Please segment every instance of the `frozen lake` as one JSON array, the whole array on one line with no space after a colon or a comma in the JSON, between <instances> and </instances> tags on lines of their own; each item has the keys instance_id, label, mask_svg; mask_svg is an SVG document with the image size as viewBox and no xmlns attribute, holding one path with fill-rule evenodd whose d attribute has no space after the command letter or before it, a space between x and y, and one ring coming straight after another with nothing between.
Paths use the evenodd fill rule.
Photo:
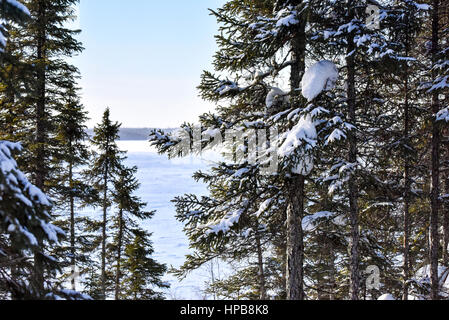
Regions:
<instances>
[{"instance_id":1,"label":"frozen lake","mask_svg":"<svg viewBox=\"0 0 449 320\"><path fill-rule=\"evenodd\" d=\"M156 151L152 149L147 141L120 141L119 146L122 150L128 152L127 166L138 166L138 177L141 187L138 194L148 205L148 210L157 210L155 217L142 225L149 231L153 233L152 239L155 251L154 257L158 261L174 267L178 267L183 264L185 256L189 251L187 238L183 232L183 225L175 219L175 208L171 200L186 193L202 195L207 193L206 187L199 183L195 182L191 175L200 169L207 169L209 161L196 158L170 160L165 156L158 155ZM205 269L194 272L181 282L175 277L169 274L163 279L170 283L171 287L167 292L167 299L202 299L201 289L208 278L208 273Z\"/></svg>"}]
</instances>

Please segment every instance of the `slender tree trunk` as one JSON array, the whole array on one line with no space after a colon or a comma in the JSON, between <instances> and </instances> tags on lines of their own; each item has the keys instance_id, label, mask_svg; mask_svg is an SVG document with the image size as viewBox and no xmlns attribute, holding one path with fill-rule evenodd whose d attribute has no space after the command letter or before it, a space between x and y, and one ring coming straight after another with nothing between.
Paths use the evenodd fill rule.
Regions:
<instances>
[{"instance_id":1,"label":"slender tree trunk","mask_svg":"<svg viewBox=\"0 0 449 320\"><path fill-rule=\"evenodd\" d=\"M448 171L445 181L445 196L446 194L445 201L443 219L443 225L444 239L443 244L444 242L443 257L444 265L449 268L449 173ZM447 155L449 156L449 146L448 149Z\"/></svg>"},{"instance_id":2,"label":"slender tree trunk","mask_svg":"<svg viewBox=\"0 0 449 320\"><path fill-rule=\"evenodd\" d=\"M290 203L287 210L287 268L286 272L287 292L287 300L304 300L304 292L303 283L304 275L303 271L304 255L303 233L302 226L302 221L304 209L304 176L299 176L297 177L293 177L290 186L291 190L289 195Z\"/></svg>"},{"instance_id":3,"label":"slender tree trunk","mask_svg":"<svg viewBox=\"0 0 449 320\"><path fill-rule=\"evenodd\" d=\"M71 282L72 290L76 290L76 282L74 276L76 265L75 232L75 221L74 196L73 191L74 187L73 178L73 164L71 159L69 165L69 177L70 197L69 202L70 200L70 249L71 255L72 277ZM70 139L69 144L69 149L72 150L72 144Z\"/></svg>"},{"instance_id":4,"label":"slender tree trunk","mask_svg":"<svg viewBox=\"0 0 449 320\"><path fill-rule=\"evenodd\" d=\"M267 299L266 292L266 283L264 269L263 255L261 242L260 237L257 233L256 237L256 241L258 260L258 264L259 284L260 296L260 300L265 300Z\"/></svg>"},{"instance_id":5,"label":"slender tree trunk","mask_svg":"<svg viewBox=\"0 0 449 320\"><path fill-rule=\"evenodd\" d=\"M359 240L360 236L359 227L358 200L358 186L356 174L352 172L349 182L349 196L351 235L351 245L350 282L351 300L358 300L359 298L360 285L359 281ZM354 52L355 48L354 46L353 35L348 35L348 41L347 56L346 60L348 76L347 83L347 93L349 120L351 124L357 126L356 111L355 69ZM354 166L353 170L357 170L357 153L358 155L356 130L351 130L348 135L349 147L349 162ZM351 1L348 2L349 21L352 21L353 10Z\"/></svg>"},{"instance_id":6,"label":"slender tree trunk","mask_svg":"<svg viewBox=\"0 0 449 320\"><path fill-rule=\"evenodd\" d=\"M45 9L43 1L39 1L38 22L40 28L37 40L37 57L38 61L37 66L37 79L36 114L36 145L37 143L35 171L36 179L36 186L45 191L46 165L45 160L45 153L46 151L44 147L47 128L46 121L46 64L47 66L46 57L46 51L45 47L46 43L45 22Z\"/></svg>"},{"instance_id":7,"label":"slender tree trunk","mask_svg":"<svg viewBox=\"0 0 449 320\"><path fill-rule=\"evenodd\" d=\"M403 300L408 300L408 295L409 290L408 285L408 281L410 278L410 175L409 177L410 168L407 162L405 169L404 175L405 181L404 206L404 211L403 222L404 226L403 261L403 277L404 275L403 284Z\"/></svg>"},{"instance_id":8,"label":"slender tree trunk","mask_svg":"<svg viewBox=\"0 0 449 320\"><path fill-rule=\"evenodd\" d=\"M440 180L440 129L436 119L433 119L432 124L432 157L431 161L432 173L431 210L430 223L430 235L431 239L430 248L431 272L431 300L439 300L439 279L438 275L439 257L439 222L440 192L439 188ZM439 4L440 0L434 0L433 3L432 26L432 64L436 63L437 59L437 55L439 48ZM434 93L432 96L432 111L435 115L439 110L439 102L438 93ZM435 79L436 75L436 71L432 71L432 78Z\"/></svg>"},{"instance_id":9,"label":"slender tree trunk","mask_svg":"<svg viewBox=\"0 0 449 320\"><path fill-rule=\"evenodd\" d=\"M211 260L210 263L210 273L211 281L213 289L213 299L214 301L217 300L217 291L215 287L215 282L214 265L214 260Z\"/></svg>"},{"instance_id":10,"label":"slender tree trunk","mask_svg":"<svg viewBox=\"0 0 449 320\"><path fill-rule=\"evenodd\" d=\"M119 231L118 235L117 254L117 259L115 287L115 300L119 300L121 291L120 293L121 287L120 289L121 271L121 255L122 249L123 227L123 209L120 209L119 214Z\"/></svg>"},{"instance_id":11,"label":"slender tree trunk","mask_svg":"<svg viewBox=\"0 0 449 320\"><path fill-rule=\"evenodd\" d=\"M45 27L46 29L45 5L44 1L39 1L38 6L38 16L37 16L39 28L37 39L37 74L36 119L36 152L35 175L35 183L38 188L45 191L46 168L47 164L45 162L45 140L47 128L46 123L46 66L46 36ZM40 254L34 254L34 281L38 296L41 297L44 295L44 269L42 257Z\"/></svg>"},{"instance_id":12,"label":"slender tree trunk","mask_svg":"<svg viewBox=\"0 0 449 320\"><path fill-rule=\"evenodd\" d=\"M103 212L102 235L102 242L101 265L101 281L102 293L103 299L106 299L106 247L107 225L107 218L108 198L107 200L108 192L108 184L109 176L108 178L109 168L107 164L106 164L105 168L103 181L104 185L103 196Z\"/></svg>"},{"instance_id":13,"label":"slender tree trunk","mask_svg":"<svg viewBox=\"0 0 449 320\"><path fill-rule=\"evenodd\" d=\"M304 300L304 250L302 221L304 214L304 195L305 177L301 175L293 175L288 184L288 197L289 201L287 211L287 247L286 280L287 300ZM305 28L306 24L304 15L302 20L298 27L297 33L291 44L292 54L292 58L295 62L291 65L291 89L294 95L300 87L301 79L305 71L305 53L306 45ZM298 6L302 1L297 1ZM293 96L292 101L296 101Z\"/></svg>"},{"instance_id":14,"label":"slender tree trunk","mask_svg":"<svg viewBox=\"0 0 449 320\"><path fill-rule=\"evenodd\" d=\"M445 180L445 194L443 212L443 262L446 267L449 267L449 128L445 127L443 134L444 138L446 155L445 160L446 171ZM443 27L449 25L449 3L441 3L441 11L446 13L442 13L442 18L440 23Z\"/></svg>"},{"instance_id":15,"label":"slender tree trunk","mask_svg":"<svg viewBox=\"0 0 449 320\"><path fill-rule=\"evenodd\" d=\"M331 301L335 300L336 294L335 289L336 291L336 280L335 273L336 275L335 268L335 256L333 250L333 245L329 243L329 272L330 270L329 281L330 286L329 290L330 294L329 293L329 298Z\"/></svg>"},{"instance_id":16,"label":"slender tree trunk","mask_svg":"<svg viewBox=\"0 0 449 320\"><path fill-rule=\"evenodd\" d=\"M403 300L408 300L408 294L409 290L408 285L408 281L410 277L410 255L409 257L410 249L410 197L411 193L410 164L410 159L407 151L404 151L404 195L403 232L404 233L403 244ZM409 98L409 83L408 64L406 61L405 65L404 94L404 130L403 135L405 138L405 142L408 146L410 142L409 136L410 134L410 121ZM406 52L405 56L408 56L408 35L406 35ZM407 26L408 24L408 16L407 19ZM408 148L403 149L408 151Z\"/></svg>"},{"instance_id":17,"label":"slender tree trunk","mask_svg":"<svg viewBox=\"0 0 449 320\"><path fill-rule=\"evenodd\" d=\"M324 276L323 277L323 272L320 270L317 270L316 277L316 282L317 300L320 301L324 300L328 297L328 293L326 289L326 280ZM318 254L318 261L319 269L323 266L326 258L322 258L327 252L320 251ZM317 241L317 243L316 243L319 247L324 248L325 244L325 240L324 239L320 237Z\"/></svg>"}]
</instances>

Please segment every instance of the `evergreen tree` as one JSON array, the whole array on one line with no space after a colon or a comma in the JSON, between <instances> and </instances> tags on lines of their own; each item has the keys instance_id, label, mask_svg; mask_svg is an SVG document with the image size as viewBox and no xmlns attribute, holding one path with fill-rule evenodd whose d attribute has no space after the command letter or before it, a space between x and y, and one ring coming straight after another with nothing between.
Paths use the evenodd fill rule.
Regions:
<instances>
[{"instance_id":1,"label":"evergreen tree","mask_svg":"<svg viewBox=\"0 0 449 320\"><path fill-rule=\"evenodd\" d=\"M75 67L69 64L65 59L81 52L82 48L81 43L74 38L81 31L66 29L65 24L75 19L74 10L77 0L50 1L46 0L31 0L26 3L33 17L32 21L12 34L15 38L10 39L19 47L21 52L28 52L21 58L33 68L33 75L22 80L31 91L21 98L28 103L28 120L20 126L24 127L29 126L30 133L33 129L35 134L23 142L31 154L22 165L29 172L33 175L33 179L39 187L51 192L55 185L52 181L59 166L58 151L59 145L56 140L57 118L60 106L64 104L65 95L74 85L78 71Z\"/></svg>"},{"instance_id":2,"label":"evergreen tree","mask_svg":"<svg viewBox=\"0 0 449 320\"><path fill-rule=\"evenodd\" d=\"M424 190L419 178L426 175L426 167L418 160L423 153L420 147L424 140L419 132L423 130L425 121L423 117L422 108L417 89L419 84L421 52L416 45L423 28L423 21L426 16L426 11L413 1L398 1L391 6L389 17L385 23L389 32L389 41L394 44L397 56L390 56L391 62L386 61L385 65L386 71L384 83L389 87L384 89L382 95L384 102L382 107L384 126L384 132L381 143L386 154L382 156L386 159L380 163L377 173L383 179L390 181L387 201L394 206L389 208L389 212L402 211L402 220L396 222L403 227L403 234L400 240L403 254L402 277L402 299L407 300L409 296L409 281L413 273L413 260L417 258L413 251L417 251L412 244L412 239L416 239L417 231L424 226L413 216L416 209L416 201L424 195L417 190ZM386 166L394 167L396 170L385 170Z\"/></svg>"},{"instance_id":3,"label":"evergreen tree","mask_svg":"<svg viewBox=\"0 0 449 320\"><path fill-rule=\"evenodd\" d=\"M108 235L108 209L112 206L113 192L113 184L117 176L123 170L123 152L119 150L116 142L119 138L119 132L121 124L112 122L110 118L110 111L108 107L104 112L102 122L94 128L94 136L91 141L92 145L95 149L93 156L93 163L86 173L94 187L100 195L100 205L102 209L101 236L101 251L100 255L101 267L101 275L100 290L102 299L106 299L107 295L107 280L106 267Z\"/></svg>"},{"instance_id":4,"label":"evergreen tree","mask_svg":"<svg viewBox=\"0 0 449 320\"><path fill-rule=\"evenodd\" d=\"M25 21L30 22L31 18L29 10L18 1L1 1L2 10L1 16L7 20L7 24L4 23L0 25L0 35L1 39L0 43L1 57L0 75L1 83L0 90L1 94L0 99L0 125L1 123L0 136L3 139L13 141L20 141L23 136L23 122L26 117L27 106L23 101L23 96L31 90L26 84L25 78L31 76L32 69L23 59L24 55L19 48L17 30L18 26L23 25ZM6 41L5 35L8 35L10 39Z\"/></svg>"},{"instance_id":5,"label":"evergreen tree","mask_svg":"<svg viewBox=\"0 0 449 320\"><path fill-rule=\"evenodd\" d=\"M7 56L21 61L20 65L12 60L8 74L4 75L14 79L17 75L21 76L20 80L7 81L5 91L6 95L2 97L3 103L11 114L3 113L8 129L7 135L17 142L19 138L26 150L18 161L21 168L30 175L35 185L52 197L59 183L57 175L62 160L58 158L60 147L56 138L58 108L63 102L63 98L68 89L72 86L77 69L68 63L66 59L82 51L82 46L75 38L79 31L66 28L66 23L74 19L74 5L79 1L73 0L52 1L48 0L30 0L25 3L32 17L26 25L11 27L11 46L7 48ZM43 290L44 275L45 271L39 258L36 257L34 274L36 278L36 282L41 284Z\"/></svg>"},{"instance_id":6,"label":"evergreen tree","mask_svg":"<svg viewBox=\"0 0 449 320\"><path fill-rule=\"evenodd\" d=\"M138 229L138 221L135 219L144 220L151 219L155 212L147 212L143 210L147 204L142 202L134 193L141 187L135 176L137 171L137 167L132 168L122 168L114 182L114 203L117 208L117 214L114 219L111 229L114 233L113 239L110 247L111 255L111 259L115 260L115 299L119 300L123 298L137 298L137 287L127 293L134 292L129 296L123 294L122 281L123 276L127 276L128 270L124 270L123 263L124 250L132 245L133 254L140 255L137 251L142 243L149 243L149 235ZM151 298L150 292L143 294L146 289L144 283L138 285L132 280L134 286L142 288L142 297ZM131 259L146 259L146 256L131 256L130 264L136 263ZM152 260L147 262L142 260L143 264L149 266L157 263ZM143 269L148 276L153 269L148 270ZM162 275L158 272L154 279ZM141 235L135 235L136 231ZM151 254L149 250L145 254ZM163 270L155 268L156 271ZM157 281L152 284L156 285Z\"/></svg>"},{"instance_id":7,"label":"evergreen tree","mask_svg":"<svg viewBox=\"0 0 449 320\"><path fill-rule=\"evenodd\" d=\"M430 253L431 275L431 289L430 296L432 300L436 300L440 299L440 274L439 269L440 247L440 233L439 233L441 210L441 187L440 183L441 167L441 122L439 119L442 112L440 94L444 92L447 93L449 86L449 80L448 56L449 46L447 42L447 38L449 30L441 24L442 20L448 18L443 16L444 12L443 2L439 0L429 1L432 7L431 14L430 56L430 64L428 70L428 75L430 79L430 87L427 92L429 96L430 111L433 117L432 121L431 158L431 170L432 174L431 185L432 187L430 199L431 204L430 225Z\"/></svg>"},{"instance_id":8,"label":"evergreen tree","mask_svg":"<svg viewBox=\"0 0 449 320\"><path fill-rule=\"evenodd\" d=\"M20 145L2 141L0 145L0 219L0 232L2 236L0 242L0 288L11 294L10 298L19 299L43 299L53 291L48 282L46 288L42 289L41 284L36 282L33 276L34 267L30 260L30 254L39 257L48 270L55 270L55 260L46 254L46 247L56 244L64 234L62 230L50 224L50 217L48 211L51 206L50 200L38 188L31 184L23 173L19 170L16 162L12 157L12 153L22 150ZM10 236L4 239L4 235Z\"/></svg>"},{"instance_id":9,"label":"evergreen tree","mask_svg":"<svg viewBox=\"0 0 449 320\"><path fill-rule=\"evenodd\" d=\"M286 218L286 287L288 299L301 299L305 297L366 299L379 297L380 292L365 287L363 270L374 264L380 267L385 275L383 287L407 298L412 276L418 267L409 267L425 261L425 221L413 212L428 212L430 207L417 200L429 184L425 176L426 166L419 163L429 157L425 147L426 117L421 108L422 96L416 91L418 80L423 76L419 45L427 6L411 1L377 3L381 28L373 28L368 23L367 2L363 1L275 1L228 1L221 9L212 12L220 22L219 49L213 62L217 75L205 71L200 88L203 98L215 102L222 101L228 104L218 108L216 113L200 116L201 132L191 124L184 124L179 132L171 135L155 130L149 139L162 151L177 156L189 153L191 145L183 143L185 137L190 141L201 136L201 148L213 144L211 132L224 134L227 129L242 128L244 138L241 147L243 155L249 155L249 130L278 126L281 139L269 141L281 148L281 167L278 173L268 178L260 174L261 166L233 159L221 163L208 174L199 173L195 176L209 185L211 196L200 198L190 195L176 199L178 218L186 224L186 231L197 254L186 258L185 270L192 269L212 258L236 252L227 245L241 242L239 237L263 206L274 217ZM326 65L324 60L334 61L340 68L336 89L311 96L307 95L307 70ZM442 58L447 52L441 49L438 67L433 69L433 83L426 89L444 90L446 66ZM275 87L276 82L290 77L290 92ZM434 108L435 122L446 119L446 109ZM394 261L401 246L404 262L401 266ZM313 281L304 288L304 271ZM402 225L401 235L391 233L391 229ZM273 220L262 216L264 223L274 226ZM333 249L325 252L318 249L328 245ZM304 252L310 267L304 269ZM304 100L299 94L301 77ZM350 274L350 286L345 280ZM399 281L402 268L402 285ZM305 236L303 226L308 229Z\"/></svg>"},{"instance_id":10,"label":"evergreen tree","mask_svg":"<svg viewBox=\"0 0 449 320\"><path fill-rule=\"evenodd\" d=\"M123 295L126 299L137 300L162 300L164 297L161 292L156 291L156 288L167 288L170 286L161 280L166 271L166 266L155 261L151 256L154 252L151 241L149 240L150 234L140 229L133 230L134 238L131 244L126 244L123 268L125 269L123 280Z\"/></svg>"},{"instance_id":11,"label":"evergreen tree","mask_svg":"<svg viewBox=\"0 0 449 320\"><path fill-rule=\"evenodd\" d=\"M222 135L226 129L243 128L245 134L257 129L266 129L275 126L280 129L280 140L270 142L286 150L283 156L281 172L268 178L262 178L260 174L265 164L252 165L248 162L232 163L225 163L218 169L217 180L229 174L235 174L237 185L256 178L262 180L257 195L275 208L281 208L276 212L283 217L282 209L287 210L286 286L288 299L304 299L303 278L304 254L303 245L302 219L305 215L305 181L310 172L311 151L316 143L313 131L303 130L302 125L313 127L313 123L326 110L314 105L307 106L307 101L298 94L301 79L305 71L306 23L309 6L305 1L280 1L275 4L268 2L258 2L251 5L236 1L229 1L223 8L213 13L221 25L221 35L216 37L221 48L216 56L215 65L217 72L231 74L235 81L221 79L208 71L203 74L200 90L204 99L214 101L231 100L230 106L219 108L217 115L209 114L201 117L200 122L203 128L220 128ZM226 195L221 201L228 201L218 209L225 209L218 215L205 215L210 219L214 219L218 225L229 225L241 229L240 218L247 213L258 212L258 208L264 204L253 199L242 201L240 191L234 197ZM175 148L180 142L179 137L166 135L162 132L156 132L150 137L162 152ZM290 67L290 92L285 92L267 84L282 79L282 71ZM188 137L193 137L195 131L192 126L186 125L182 127ZM198 227L197 222L188 217L189 223L193 228ZM292 141L295 135L304 137L302 141ZM332 129L332 125L323 125L326 129L323 134ZM208 226L213 230L215 223L209 222ZM212 207L216 205L212 200L208 206ZM193 241L201 236L192 237ZM335 115L328 111L330 117ZM250 205L256 207L248 210ZM233 215L227 206L232 208ZM216 233L219 239L223 236ZM207 232L208 237L213 233Z\"/></svg>"},{"instance_id":12,"label":"evergreen tree","mask_svg":"<svg viewBox=\"0 0 449 320\"><path fill-rule=\"evenodd\" d=\"M283 221L276 221L279 208L270 200L259 179L264 178L255 171L249 172L248 167L234 167L221 162L220 166L212 168L212 173L197 172L194 179L207 183L211 192L211 196L198 198L194 195L187 195L175 199L177 211L177 219L185 224L185 231L191 241L191 247L195 249L194 254L188 255L185 264L175 273L181 277L218 257L229 264L247 262L258 271L252 282L257 285L258 298L262 300L267 299L267 280L265 274L266 260L270 259L263 254L270 249L268 245L283 227ZM241 180L240 174L245 173L246 178ZM271 192L280 192L274 188Z\"/></svg>"},{"instance_id":13,"label":"evergreen tree","mask_svg":"<svg viewBox=\"0 0 449 320\"><path fill-rule=\"evenodd\" d=\"M57 212L60 216L55 223L61 227L69 236L68 246L59 248L59 253L65 261L65 264L70 267L72 275L75 271L75 266L81 267L78 261L85 263L88 259L82 252L88 241L82 226L87 223L88 217L79 217L76 212L78 207L82 207L94 203L98 196L93 188L86 184L84 175L80 168L89 163L89 151L86 142L88 141L87 128L85 124L87 120L87 114L79 100L77 88L73 87L66 92L64 104L60 108L58 117L57 139L60 149L58 158L62 161L61 166L58 170L58 186L54 196L55 201L57 201ZM71 280L72 290L76 290L74 276Z\"/></svg>"}]
</instances>

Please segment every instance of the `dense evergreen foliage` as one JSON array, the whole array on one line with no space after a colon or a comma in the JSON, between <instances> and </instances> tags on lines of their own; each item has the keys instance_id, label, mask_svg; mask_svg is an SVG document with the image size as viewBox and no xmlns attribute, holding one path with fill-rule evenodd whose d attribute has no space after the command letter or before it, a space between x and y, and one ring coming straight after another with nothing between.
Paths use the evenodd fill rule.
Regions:
<instances>
[{"instance_id":1,"label":"dense evergreen foliage","mask_svg":"<svg viewBox=\"0 0 449 320\"><path fill-rule=\"evenodd\" d=\"M191 250L183 265L170 271L181 279L200 267L209 266L212 272L204 293L217 299L370 300L395 298L404 300L449 299L449 2L441 0L227 0L221 8L211 11L219 25L212 71L203 71L198 89L202 98L216 106L215 111L200 116L198 124L184 123L177 131L151 130L150 143L171 157L180 157L212 149L222 153L222 159L208 170L195 173L194 179L208 186L208 195L185 194L174 199L177 220L183 224ZM137 194L141 187L137 177L138 167L128 166L126 153L119 149L120 123L113 121L108 107L89 138L87 126L88 114L80 99L79 70L69 62L84 49L77 37L81 31L67 27L75 18L76 0L0 0L0 223L0 299L81 299L164 300L166 265L155 260L151 234L141 226L155 215ZM233 272L218 278L213 268L218 262Z\"/></svg>"},{"instance_id":2,"label":"dense evergreen foliage","mask_svg":"<svg viewBox=\"0 0 449 320\"><path fill-rule=\"evenodd\" d=\"M194 177L208 185L210 194L206 197L187 195L175 199L178 220L182 221L194 252L177 272L180 277L218 257L226 264L242 266L234 275L211 284L209 291L224 298L351 299L377 299L388 292L398 299L438 299L447 297L449 268L448 261L447 151L448 113L448 4L444 1L333 1L305 1L289 0L267 1L230 1L213 13L219 23L218 50L214 57L214 72L204 71L199 88L202 97L217 104L216 112L200 116L199 126L185 123L179 131L171 134L155 129L150 136L151 143L170 156L180 156L216 145L216 136L224 137L230 129L240 132L237 143L225 144L221 150L235 157L226 157L207 173L199 172ZM262 160L271 152L262 150L257 161L252 161L251 148L254 130L268 130L278 129L278 138L269 139L268 146L278 147L279 167L272 175L264 173L267 162ZM282 276L282 281L274 282L269 278L274 272ZM236 286L237 279L242 279L242 287ZM372 281L378 273L380 282Z\"/></svg>"},{"instance_id":3,"label":"dense evergreen foliage","mask_svg":"<svg viewBox=\"0 0 449 320\"><path fill-rule=\"evenodd\" d=\"M82 51L82 45L76 38L80 31L65 27L76 18L74 9L79 0L27 0L22 4L13 0L0 0L0 15L8 22L0 26L1 63L0 108L0 139L12 141L0 141L0 297L7 299L112 299L110 282L115 283L116 299L163 299L164 295L156 290L168 286L160 280L167 268L150 258L153 252L150 236L128 214L139 219L150 219L155 212L145 212L146 204L133 194L140 186L135 177L136 168L127 169L123 162L126 158L116 145L120 125L111 121L107 109L102 123L95 128L95 135L90 144L86 125L87 113L81 103L78 85L79 71L67 60ZM112 223L113 243L108 242L108 210L117 208L117 215ZM80 214L85 207L102 209L103 219L96 222L95 217ZM112 281L106 271L106 263L116 264L116 279ZM95 256L96 248L101 248L100 255Z\"/></svg>"}]
</instances>

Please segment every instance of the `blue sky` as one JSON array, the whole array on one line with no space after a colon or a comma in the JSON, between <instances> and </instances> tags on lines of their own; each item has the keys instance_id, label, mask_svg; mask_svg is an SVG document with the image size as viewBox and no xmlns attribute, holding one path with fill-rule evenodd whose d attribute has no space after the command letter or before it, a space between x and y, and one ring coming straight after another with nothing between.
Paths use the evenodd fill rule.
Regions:
<instances>
[{"instance_id":1,"label":"blue sky","mask_svg":"<svg viewBox=\"0 0 449 320\"><path fill-rule=\"evenodd\" d=\"M77 25L83 30L80 39L86 49L74 62L80 70L83 102L90 115L90 127L99 121L106 106L110 106L113 119L122 122L124 127L175 127L186 121L195 121L198 115L212 109L213 105L200 99L196 89L203 69L211 69L211 61L216 48L214 36L217 32L217 25L214 17L209 15L208 8L217 8L223 4L225 0L174 0L170 1L150 0L80 0Z\"/></svg>"}]
</instances>

